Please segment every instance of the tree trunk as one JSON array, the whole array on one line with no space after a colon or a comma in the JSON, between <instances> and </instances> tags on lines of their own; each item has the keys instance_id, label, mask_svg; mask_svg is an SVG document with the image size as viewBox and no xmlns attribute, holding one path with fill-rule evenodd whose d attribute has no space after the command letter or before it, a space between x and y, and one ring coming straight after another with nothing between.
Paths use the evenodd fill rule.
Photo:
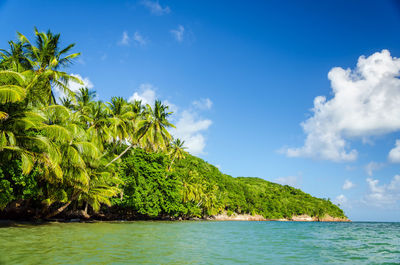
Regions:
<instances>
[{"instance_id":1,"label":"tree trunk","mask_svg":"<svg viewBox=\"0 0 400 265\"><path fill-rule=\"evenodd\" d=\"M105 167L107 167L120 158L131 148L134 146L132 145L129 146L119 155L107 164Z\"/></svg>"},{"instance_id":2,"label":"tree trunk","mask_svg":"<svg viewBox=\"0 0 400 265\"><path fill-rule=\"evenodd\" d=\"M171 171L171 169L175 159L175 158L174 156L169 166L168 171Z\"/></svg>"},{"instance_id":3,"label":"tree trunk","mask_svg":"<svg viewBox=\"0 0 400 265\"><path fill-rule=\"evenodd\" d=\"M78 196L80 194L78 193L74 195L73 195L71 199L71 200L61 207L52 212L45 216L45 219L48 219L57 215L64 211Z\"/></svg>"},{"instance_id":4,"label":"tree trunk","mask_svg":"<svg viewBox=\"0 0 400 265\"><path fill-rule=\"evenodd\" d=\"M120 158L130 149L133 147L133 143L130 146L129 146L119 155L107 164L105 167L107 167ZM145 134L145 133L141 135L137 141L138 144L141 139ZM131 139L132 143L133 141L131 137Z\"/></svg>"},{"instance_id":5,"label":"tree trunk","mask_svg":"<svg viewBox=\"0 0 400 265\"><path fill-rule=\"evenodd\" d=\"M82 215L85 219L89 219L90 217L87 212L88 212L88 201L87 203L86 201L84 210L81 211L81 217Z\"/></svg>"},{"instance_id":6,"label":"tree trunk","mask_svg":"<svg viewBox=\"0 0 400 265\"><path fill-rule=\"evenodd\" d=\"M88 202L85 203L84 213L87 214L88 208Z\"/></svg>"}]
</instances>

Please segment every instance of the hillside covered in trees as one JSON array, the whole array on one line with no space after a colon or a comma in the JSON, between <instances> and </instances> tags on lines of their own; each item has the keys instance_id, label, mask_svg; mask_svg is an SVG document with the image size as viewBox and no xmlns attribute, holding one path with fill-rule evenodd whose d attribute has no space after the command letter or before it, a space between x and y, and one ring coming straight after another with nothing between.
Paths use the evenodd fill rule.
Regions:
<instances>
[{"instance_id":1,"label":"hillside covered in trees","mask_svg":"<svg viewBox=\"0 0 400 265\"><path fill-rule=\"evenodd\" d=\"M298 215L345 217L343 211L328 200L315 198L298 189L273 183L257 178L236 178L223 174L215 167L185 151L184 142L171 136L168 129L175 126L169 122L170 112L168 106L157 100L153 105L145 105L138 101L130 102L120 97L113 97L107 103L95 99L96 92L83 87L76 93L69 88L69 83L74 82L83 85L82 81L66 72L67 68L80 53L69 53L74 45L60 47L60 34L35 31L35 42L30 42L28 38L18 32L18 42L10 41L8 49L0 50L0 218L28 218L47 219L73 216L104 219L174 219L212 216L224 212L258 214L270 219L288 218ZM66 96L60 99L55 98L55 89L61 90Z\"/></svg>"}]
</instances>

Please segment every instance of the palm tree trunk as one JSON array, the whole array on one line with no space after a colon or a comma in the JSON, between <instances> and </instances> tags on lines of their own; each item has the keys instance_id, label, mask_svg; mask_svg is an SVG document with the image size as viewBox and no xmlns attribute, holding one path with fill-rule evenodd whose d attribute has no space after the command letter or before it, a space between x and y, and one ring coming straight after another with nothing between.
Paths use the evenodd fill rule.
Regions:
<instances>
[{"instance_id":1,"label":"palm tree trunk","mask_svg":"<svg viewBox=\"0 0 400 265\"><path fill-rule=\"evenodd\" d=\"M133 147L133 143L131 145L130 145L119 155L107 164L105 167L107 167L120 158L128 151ZM144 132L139 138L137 141L138 144L141 139L145 134ZM131 138L132 143L133 142L132 140Z\"/></svg>"},{"instance_id":2,"label":"palm tree trunk","mask_svg":"<svg viewBox=\"0 0 400 265\"><path fill-rule=\"evenodd\" d=\"M71 200L61 207L52 212L45 216L45 219L47 219L55 216L64 211L74 200L78 197L79 193L77 193L72 196Z\"/></svg>"},{"instance_id":3,"label":"palm tree trunk","mask_svg":"<svg viewBox=\"0 0 400 265\"><path fill-rule=\"evenodd\" d=\"M81 215L86 219L89 219L90 217L87 212L88 212L88 202L86 202L85 205L85 207L83 211L81 211Z\"/></svg>"},{"instance_id":4,"label":"palm tree trunk","mask_svg":"<svg viewBox=\"0 0 400 265\"><path fill-rule=\"evenodd\" d=\"M170 171L174 162L175 158L176 157L174 157L171 162L169 166L168 171Z\"/></svg>"},{"instance_id":5,"label":"palm tree trunk","mask_svg":"<svg viewBox=\"0 0 400 265\"><path fill-rule=\"evenodd\" d=\"M107 167L120 158L131 148L133 147L133 145L129 145L123 152L107 164L105 167Z\"/></svg>"}]
</instances>

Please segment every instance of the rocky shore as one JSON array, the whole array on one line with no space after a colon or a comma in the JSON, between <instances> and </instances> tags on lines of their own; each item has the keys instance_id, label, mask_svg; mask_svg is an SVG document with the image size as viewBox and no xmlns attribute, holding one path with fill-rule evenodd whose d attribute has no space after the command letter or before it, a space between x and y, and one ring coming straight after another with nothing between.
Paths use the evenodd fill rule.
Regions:
<instances>
[{"instance_id":1,"label":"rocky shore","mask_svg":"<svg viewBox=\"0 0 400 265\"><path fill-rule=\"evenodd\" d=\"M71 222L102 221L129 221L150 220L171 221L194 220L230 221L288 221L311 222L352 222L347 218L333 217L329 215L326 215L322 218L305 215L292 216L292 218L272 219L266 219L262 215L240 214L236 213L228 214L226 211L217 215L204 217L200 218L196 217L173 217L168 215L151 218L139 215L132 211L127 211L121 212L116 209L112 210L112 208L108 209L108 211L89 214L82 210L70 210L55 217L56 218L43 219L38 216L37 209L26 209L23 207L14 206L11 211L0 211L0 220L31 221L44 221Z\"/></svg>"},{"instance_id":2,"label":"rocky shore","mask_svg":"<svg viewBox=\"0 0 400 265\"><path fill-rule=\"evenodd\" d=\"M223 213L207 218L207 220L224 221L289 221L312 222L351 222L351 220L347 218L345 218L333 217L329 215L325 215L325 216L321 218L317 217L313 217L306 215L293 216L293 217L289 219L285 218L281 219L267 219L260 215L240 214L233 213L232 215L228 215L227 213Z\"/></svg>"}]
</instances>

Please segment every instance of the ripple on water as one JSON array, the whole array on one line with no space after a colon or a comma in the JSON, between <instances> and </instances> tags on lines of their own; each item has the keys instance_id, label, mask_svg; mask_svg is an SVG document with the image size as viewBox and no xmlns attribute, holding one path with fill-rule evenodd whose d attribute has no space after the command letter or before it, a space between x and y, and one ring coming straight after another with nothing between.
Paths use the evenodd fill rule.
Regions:
<instances>
[{"instance_id":1,"label":"ripple on water","mask_svg":"<svg viewBox=\"0 0 400 265\"><path fill-rule=\"evenodd\" d=\"M115 222L105 223L58 223L39 225L21 225L0 228L0 264L198 264L400 264L400 223L323 223L289 222Z\"/></svg>"}]
</instances>

